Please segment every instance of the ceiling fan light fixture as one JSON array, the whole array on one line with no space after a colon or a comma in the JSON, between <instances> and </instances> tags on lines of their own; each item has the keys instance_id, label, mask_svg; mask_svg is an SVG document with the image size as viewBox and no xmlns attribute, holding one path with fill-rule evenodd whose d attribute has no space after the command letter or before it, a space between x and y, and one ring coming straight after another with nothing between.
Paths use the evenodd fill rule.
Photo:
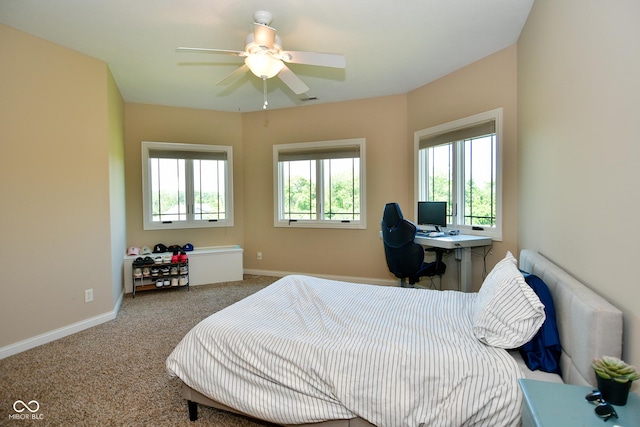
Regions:
<instances>
[{"instance_id":1,"label":"ceiling fan light fixture","mask_svg":"<svg viewBox=\"0 0 640 427\"><path fill-rule=\"evenodd\" d=\"M281 71L285 64L280 60L268 54L253 54L245 57L245 63L254 75L261 78L271 78L277 75Z\"/></svg>"},{"instance_id":2,"label":"ceiling fan light fixture","mask_svg":"<svg viewBox=\"0 0 640 427\"><path fill-rule=\"evenodd\" d=\"M299 95L307 92L311 89L284 63L341 68L345 68L346 61L343 55L326 53L297 51L283 51L281 38L277 35L277 30L269 25L272 18L271 12L259 11L254 14L253 31L245 37L245 51L209 48L192 48L184 47L176 49L181 52L192 52L230 54L239 57L243 57L245 64L218 81L216 85L226 84L231 80L235 80L248 69L256 76L263 80L264 103L263 108L267 109L267 80L278 75L280 81L295 94Z\"/></svg>"}]
</instances>

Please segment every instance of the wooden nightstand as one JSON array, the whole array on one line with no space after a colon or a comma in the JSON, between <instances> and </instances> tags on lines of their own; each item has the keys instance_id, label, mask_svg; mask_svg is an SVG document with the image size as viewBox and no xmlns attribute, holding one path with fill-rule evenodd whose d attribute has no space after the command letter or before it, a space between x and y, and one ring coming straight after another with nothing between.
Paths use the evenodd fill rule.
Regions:
<instances>
[{"instance_id":1,"label":"wooden nightstand","mask_svg":"<svg viewBox=\"0 0 640 427\"><path fill-rule=\"evenodd\" d=\"M634 393L630 393L627 404L623 406L614 406L619 418L612 418L606 423L594 413L595 406L585 400L585 396L595 388L523 379L519 379L519 383L524 395L522 420L524 427L554 427L558 426L567 427L589 426L606 427L635 427L640 426L640 397Z\"/></svg>"}]
</instances>

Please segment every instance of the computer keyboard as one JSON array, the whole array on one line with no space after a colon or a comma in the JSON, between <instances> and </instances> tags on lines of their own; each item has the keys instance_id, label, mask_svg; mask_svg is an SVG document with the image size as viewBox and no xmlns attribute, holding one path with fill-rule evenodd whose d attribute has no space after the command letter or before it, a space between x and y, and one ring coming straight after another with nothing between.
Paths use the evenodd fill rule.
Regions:
<instances>
[{"instance_id":1,"label":"computer keyboard","mask_svg":"<svg viewBox=\"0 0 640 427\"><path fill-rule=\"evenodd\" d=\"M443 232L429 231L419 231L415 234L426 237L441 237L445 236L445 233Z\"/></svg>"}]
</instances>

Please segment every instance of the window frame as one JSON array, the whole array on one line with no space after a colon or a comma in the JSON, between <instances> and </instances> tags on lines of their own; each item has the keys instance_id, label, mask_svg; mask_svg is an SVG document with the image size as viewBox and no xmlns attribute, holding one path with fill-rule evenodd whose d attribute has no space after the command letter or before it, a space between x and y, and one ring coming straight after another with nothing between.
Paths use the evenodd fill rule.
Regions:
<instances>
[{"instance_id":1,"label":"window frame","mask_svg":"<svg viewBox=\"0 0 640 427\"><path fill-rule=\"evenodd\" d=\"M206 228L229 227L234 226L233 189L233 147L217 145L164 142L142 141L141 146L142 156L142 182L143 230L189 229L194 228ZM226 158L225 191L225 206L226 218L222 220L196 220L193 216L193 199L185 201L192 207L187 209L187 220L166 222L153 221L152 193L150 155L150 150L157 150L183 152L187 151L197 153L225 152ZM193 197L193 177L186 181L187 195Z\"/></svg>"},{"instance_id":2,"label":"window frame","mask_svg":"<svg viewBox=\"0 0 640 427\"><path fill-rule=\"evenodd\" d=\"M303 228L357 229L366 229L366 138L361 138L282 144L273 145L273 174L274 196L274 227ZM321 219L310 220L304 219L291 220L282 218L283 206L283 187L281 183L283 179L283 173L278 161L280 152L294 151L310 151L321 149L339 148L358 146L360 160L359 165L360 219L356 221ZM316 200L319 210L323 203L322 192L317 190Z\"/></svg>"},{"instance_id":3,"label":"window frame","mask_svg":"<svg viewBox=\"0 0 640 427\"><path fill-rule=\"evenodd\" d=\"M417 205L419 200L423 200L424 195L420 194L421 180L426 181L426 170L421 170L420 142L424 139L463 128L468 127L492 120L495 122L496 147L496 173L495 210L496 214L495 227L486 227L482 230L475 229L472 225L464 225L463 209L458 209L455 205L451 211L453 222L446 227L458 229L463 234L490 237L497 242L502 240L503 217L502 210L503 181L502 177L503 173L503 126L502 122L503 108L499 108L470 116L424 129L414 132L414 218L417 218ZM453 196L455 203L464 203L463 175L464 171L464 155L463 150L457 150L454 155Z\"/></svg>"}]
</instances>

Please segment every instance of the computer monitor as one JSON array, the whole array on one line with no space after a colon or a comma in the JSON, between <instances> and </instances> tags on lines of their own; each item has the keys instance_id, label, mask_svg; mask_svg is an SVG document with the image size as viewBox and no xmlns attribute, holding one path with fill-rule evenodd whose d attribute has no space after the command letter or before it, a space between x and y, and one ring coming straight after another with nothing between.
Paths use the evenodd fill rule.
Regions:
<instances>
[{"instance_id":1,"label":"computer monitor","mask_svg":"<svg viewBox=\"0 0 640 427\"><path fill-rule=\"evenodd\" d=\"M433 201L420 201L418 204L418 216L417 221L419 226L435 226L436 230L440 231L438 227L446 227L447 206L447 202Z\"/></svg>"}]
</instances>

